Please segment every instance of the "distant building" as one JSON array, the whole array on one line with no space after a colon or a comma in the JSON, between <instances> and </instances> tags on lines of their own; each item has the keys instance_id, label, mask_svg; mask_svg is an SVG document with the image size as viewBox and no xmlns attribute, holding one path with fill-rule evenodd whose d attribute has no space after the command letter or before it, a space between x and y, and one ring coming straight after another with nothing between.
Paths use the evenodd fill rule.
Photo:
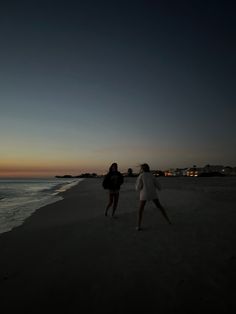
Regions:
<instances>
[{"instance_id":1,"label":"distant building","mask_svg":"<svg viewBox=\"0 0 236 314\"><path fill-rule=\"evenodd\" d=\"M197 177L202 174L203 170L203 168L201 168L194 166L195 167L188 168L186 171L186 175L189 177Z\"/></svg>"},{"instance_id":2,"label":"distant building","mask_svg":"<svg viewBox=\"0 0 236 314\"><path fill-rule=\"evenodd\" d=\"M154 170L152 171L151 171L153 175L157 177L162 176L164 176L165 175L163 171L159 170Z\"/></svg>"},{"instance_id":3,"label":"distant building","mask_svg":"<svg viewBox=\"0 0 236 314\"><path fill-rule=\"evenodd\" d=\"M233 167L227 166L223 168L222 173L227 176L236 176L236 167Z\"/></svg>"},{"instance_id":4,"label":"distant building","mask_svg":"<svg viewBox=\"0 0 236 314\"><path fill-rule=\"evenodd\" d=\"M176 174L176 176L186 176L187 174L187 169L189 168L176 168L175 172Z\"/></svg>"},{"instance_id":5,"label":"distant building","mask_svg":"<svg viewBox=\"0 0 236 314\"><path fill-rule=\"evenodd\" d=\"M167 169L169 170L165 170L164 173L166 177L169 177L176 176L175 171L175 169Z\"/></svg>"},{"instance_id":6,"label":"distant building","mask_svg":"<svg viewBox=\"0 0 236 314\"><path fill-rule=\"evenodd\" d=\"M178 168L174 169L170 169L165 171L164 174L166 176L185 176L187 175L186 170L187 172L187 168Z\"/></svg>"},{"instance_id":7,"label":"distant building","mask_svg":"<svg viewBox=\"0 0 236 314\"><path fill-rule=\"evenodd\" d=\"M208 165L210 164L206 165L207 166L203 167L203 172L206 173L214 173L212 172L216 173L219 172L217 173L222 173L224 168L224 166L220 165Z\"/></svg>"}]
</instances>

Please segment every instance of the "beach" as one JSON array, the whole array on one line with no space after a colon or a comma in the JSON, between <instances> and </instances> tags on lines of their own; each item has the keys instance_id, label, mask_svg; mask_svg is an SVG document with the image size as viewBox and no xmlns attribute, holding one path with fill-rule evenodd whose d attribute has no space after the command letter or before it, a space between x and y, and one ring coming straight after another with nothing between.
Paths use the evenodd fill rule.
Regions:
<instances>
[{"instance_id":1,"label":"beach","mask_svg":"<svg viewBox=\"0 0 236 314\"><path fill-rule=\"evenodd\" d=\"M25 312L40 313L46 310L62 311L68 313L196 313L211 311L222 313L230 313L236 310L235 289L236 275L236 177L226 178L160 178L162 189L160 199L174 224L169 225L152 203L148 203L144 212L142 232L135 230L139 197L134 188L135 178L126 178L120 193L120 199L116 218L105 217L104 213L107 200L107 192L101 187L102 178L86 179L62 194L64 199L39 209L20 226L9 232L0 234L0 284L1 308L4 314L21 310Z\"/></svg>"}]
</instances>

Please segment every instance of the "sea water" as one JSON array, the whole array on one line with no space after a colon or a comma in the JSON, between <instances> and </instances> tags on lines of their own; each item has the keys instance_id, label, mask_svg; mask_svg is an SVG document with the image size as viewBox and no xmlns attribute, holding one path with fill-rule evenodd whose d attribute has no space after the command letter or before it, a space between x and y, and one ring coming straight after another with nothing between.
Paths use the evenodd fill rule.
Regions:
<instances>
[{"instance_id":1,"label":"sea water","mask_svg":"<svg viewBox=\"0 0 236 314\"><path fill-rule=\"evenodd\" d=\"M17 226L21 225L31 214L41 207L57 201L63 199L60 193L79 183L82 179L8 179L2 180L1 178L0 183L0 234L11 230Z\"/></svg>"}]
</instances>

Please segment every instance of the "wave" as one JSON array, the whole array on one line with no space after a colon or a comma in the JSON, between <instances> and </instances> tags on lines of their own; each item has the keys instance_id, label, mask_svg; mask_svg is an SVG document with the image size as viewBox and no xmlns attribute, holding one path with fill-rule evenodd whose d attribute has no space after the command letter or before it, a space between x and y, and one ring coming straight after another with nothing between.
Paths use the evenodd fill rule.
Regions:
<instances>
[{"instance_id":1,"label":"wave","mask_svg":"<svg viewBox=\"0 0 236 314\"><path fill-rule=\"evenodd\" d=\"M58 180L26 180L12 181L4 182L0 181L0 189L1 193L0 200L0 233L6 232L11 230L16 227L24 223L25 220L37 210L42 207L55 202L64 199L61 193L71 188L76 185L84 179L70 180L66 179L59 183Z\"/></svg>"}]
</instances>

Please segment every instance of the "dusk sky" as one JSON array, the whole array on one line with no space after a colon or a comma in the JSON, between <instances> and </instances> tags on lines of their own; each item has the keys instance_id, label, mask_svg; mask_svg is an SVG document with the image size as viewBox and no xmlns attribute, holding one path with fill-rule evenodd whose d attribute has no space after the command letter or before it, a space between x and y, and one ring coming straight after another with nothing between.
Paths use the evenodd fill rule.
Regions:
<instances>
[{"instance_id":1,"label":"dusk sky","mask_svg":"<svg viewBox=\"0 0 236 314\"><path fill-rule=\"evenodd\" d=\"M147 162L152 169L165 169L177 167L203 166L207 164L236 166L236 94L235 90L236 48L236 34L235 9L232 1L161 1L155 0L137 1L69 1L32 0L28 1L5 1L0 9L0 176L53 176L59 174L70 174L75 175L85 172L105 173L112 162L117 162L121 171L126 171L130 166L136 172L140 163Z\"/></svg>"}]
</instances>

